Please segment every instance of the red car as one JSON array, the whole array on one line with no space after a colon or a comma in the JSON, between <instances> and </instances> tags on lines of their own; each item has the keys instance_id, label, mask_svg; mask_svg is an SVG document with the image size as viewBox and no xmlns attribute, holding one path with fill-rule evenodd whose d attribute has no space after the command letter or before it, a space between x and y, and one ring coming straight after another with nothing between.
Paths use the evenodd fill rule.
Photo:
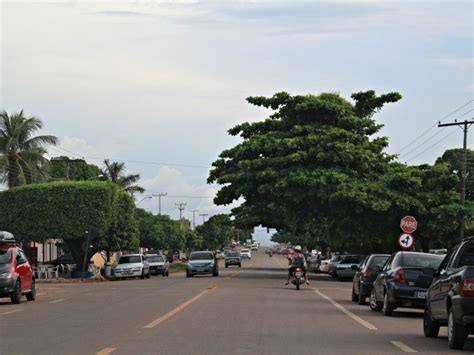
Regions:
<instances>
[{"instance_id":1,"label":"red car","mask_svg":"<svg viewBox=\"0 0 474 355\"><path fill-rule=\"evenodd\" d=\"M32 268L27 259L23 251L18 247L12 234L7 232L0 231L0 297L10 297L12 303L15 304L21 303L22 295L26 295L27 300L31 301L35 300L35 281Z\"/></svg>"}]
</instances>

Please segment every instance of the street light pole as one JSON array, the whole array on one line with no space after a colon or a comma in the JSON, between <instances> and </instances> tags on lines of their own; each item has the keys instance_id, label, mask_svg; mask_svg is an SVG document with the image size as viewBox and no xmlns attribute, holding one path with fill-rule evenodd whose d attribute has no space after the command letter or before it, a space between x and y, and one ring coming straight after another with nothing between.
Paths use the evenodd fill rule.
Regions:
<instances>
[{"instance_id":1,"label":"street light pole","mask_svg":"<svg viewBox=\"0 0 474 355\"><path fill-rule=\"evenodd\" d=\"M148 199L152 199L152 196L149 196L145 197L139 202L138 203L136 206L138 207L144 200Z\"/></svg>"}]
</instances>

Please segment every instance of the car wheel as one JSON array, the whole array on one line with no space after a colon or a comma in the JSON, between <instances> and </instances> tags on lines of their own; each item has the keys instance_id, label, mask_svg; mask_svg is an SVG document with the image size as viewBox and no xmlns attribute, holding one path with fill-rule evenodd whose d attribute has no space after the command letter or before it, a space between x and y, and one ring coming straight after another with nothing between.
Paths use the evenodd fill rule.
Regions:
<instances>
[{"instance_id":1,"label":"car wheel","mask_svg":"<svg viewBox=\"0 0 474 355\"><path fill-rule=\"evenodd\" d=\"M432 319L431 311L427 308L425 308L423 316L423 329L425 337L434 338L438 336L440 328L440 323Z\"/></svg>"},{"instance_id":2,"label":"car wheel","mask_svg":"<svg viewBox=\"0 0 474 355\"><path fill-rule=\"evenodd\" d=\"M144 270L142 270L142 273L140 277L142 279L146 278L145 277Z\"/></svg>"},{"instance_id":3,"label":"car wheel","mask_svg":"<svg viewBox=\"0 0 474 355\"><path fill-rule=\"evenodd\" d=\"M127 279L124 277L122 277L121 280L123 280L123 281Z\"/></svg>"},{"instance_id":4,"label":"car wheel","mask_svg":"<svg viewBox=\"0 0 474 355\"><path fill-rule=\"evenodd\" d=\"M394 305L389 302L389 298L387 290L384 295L384 298L382 311L385 316L391 316L394 310Z\"/></svg>"},{"instance_id":5,"label":"car wheel","mask_svg":"<svg viewBox=\"0 0 474 355\"><path fill-rule=\"evenodd\" d=\"M358 300L358 296L359 295L355 294L354 285L352 288L352 294L351 298L352 302L356 302Z\"/></svg>"},{"instance_id":6,"label":"car wheel","mask_svg":"<svg viewBox=\"0 0 474 355\"><path fill-rule=\"evenodd\" d=\"M193 277L194 275L187 273L186 272L186 277L189 278L189 277Z\"/></svg>"},{"instance_id":7,"label":"car wheel","mask_svg":"<svg viewBox=\"0 0 474 355\"><path fill-rule=\"evenodd\" d=\"M169 270L166 271L166 275L168 278L169 274Z\"/></svg>"},{"instance_id":8,"label":"car wheel","mask_svg":"<svg viewBox=\"0 0 474 355\"><path fill-rule=\"evenodd\" d=\"M167 276L166 273L166 271L162 273L163 278L164 277Z\"/></svg>"},{"instance_id":9,"label":"car wheel","mask_svg":"<svg viewBox=\"0 0 474 355\"><path fill-rule=\"evenodd\" d=\"M453 311L451 306L448 315L448 343L450 348L453 349L462 350L464 346L465 341L467 337L466 327L460 324L455 321Z\"/></svg>"},{"instance_id":10,"label":"car wheel","mask_svg":"<svg viewBox=\"0 0 474 355\"><path fill-rule=\"evenodd\" d=\"M225 268L228 268L228 264L225 264Z\"/></svg>"},{"instance_id":11,"label":"car wheel","mask_svg":"<svg viewBox=\"0 0 474 355\"><path fill-rule=\"evenodd\" d=\"M28 301L34 301L36 298L36 291L35 280L33 279L32 278L31 291L26 294L26 297Z\"/></svg>"},{"instance_id":12,"label":"car wheel","mask_svg":"<svg viewBox=\"0 0 474 355\"><path fill-rule=\"evenodd\" d=\"M374 289L371 291L369 305L371 310L376 311L380 311L381 309L381 305L377 303L375 292L375 289Z\"/></svg>"},{"instance_id":13,"label":"car wheel","mask_svg":"<svg viewBox=\"0 0 474 355\"><path fill-rule=\"evenodd\" d=\"M11 293L10 297L11 299L11 303L13 304L17 304L21 303L21 296L22 298L21 289L21 285L19 281L18 280L15 284L14 289Z\"/></svg>"},{"instance_id":14,"label":"car wheel","mask_svg":"<svg viewBox=\"0 0 474 355\"><path fill-rule=\"evenodd\" d=\"M239 263L238 267L241 268L241 264Z\"/></svg>"},{"instance_id":15,"label":"car wheel","mask_svg":"<svg viewBox=\"0 0 474 355\"><path fill-rule=\"evenodd\" d=\"M215 272L211 275L214 277L218 277L219 275L219 273L217 272Z\"/></svg>"},{"instance_id":16,"label":"car wheel","mask_svg":"<svg viewBox=\"0 0 474 355\"><path fill-rule=\"evenodd\" d=\"M150 276L150 271L148 271L147 275L146 273L146 278L149 279L150 279L151 275Z\"/></svg>"}]
</instances>

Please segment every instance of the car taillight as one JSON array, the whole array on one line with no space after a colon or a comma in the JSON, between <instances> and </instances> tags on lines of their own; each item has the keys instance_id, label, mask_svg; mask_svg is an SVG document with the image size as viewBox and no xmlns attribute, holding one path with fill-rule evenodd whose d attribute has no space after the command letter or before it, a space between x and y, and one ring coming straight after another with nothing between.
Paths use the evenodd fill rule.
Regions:
<instances>
[{"instance_id":1,"label":"car taillight","mask_svg":"<svg viewBox=\"0 0 474 355\"><path fill-rule=\"evenodd\" d=\"M295 269L296 272L301 272L302 270L302 269L298 267L298 268Z\"/></svg>"},{"instance_id":2,"label":"car taillight","mask_svg":"<svg viewBox=\"0 0 474 355\"><path fill-rule=\"evenodd\" d=\"M399 269L395 272L394 279L395 283L399 283L403 284L406 283L406 279L404 271L401 267L400 269Z\"/></svg>"},{"instance_id":3,"label":"car taillight","mask_svg":"<svg viewBox=\"0 0 474 355\"><path fill-rule=\"evenodd\" d=\"M460 292L461 296L470 297L474 296L474 278L468 278L462 281Z\"/></svg>"},{"instance_id":4,"label":"car taillight","mask_svg":"<svg viewBox=\"0 0 474 355\"><path fill-rule=\"evenodd\" d=\"M368 269L363 273L363 275L365 278L369 278L371 277L373 273L372 270Z\"/></svg>"}]
</instances>

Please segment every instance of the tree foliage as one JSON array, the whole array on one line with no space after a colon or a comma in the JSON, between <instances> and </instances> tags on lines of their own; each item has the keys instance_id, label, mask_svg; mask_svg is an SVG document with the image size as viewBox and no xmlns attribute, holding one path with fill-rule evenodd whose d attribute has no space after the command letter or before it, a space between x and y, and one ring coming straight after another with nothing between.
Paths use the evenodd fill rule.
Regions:
<instances>
[{"instance_id":1,"label":"tree foliage","mask_svg":"<svg viewBox=\"0 0 474 355\"><path fill-rule=\"evenodd\" d=\"M196 233L202 237L202 244L203 248L210 250L214 250L221 247L226 244L230 242L234 238L235 234L233 227L232 222L228 214L218 214L211 217L203 224L196 227Z\"/></svg>"},{"instance_id":2,"label":"tree foliage","mask_svg":"<svg viewBox=\"0 0 474 355\"><path fill-rule=\"evenodd\" d=\"M99 167L95 165L87 163L84 159L71 159L67 157L63 156L55 157L50 159L50 177L54 180L91 180L98 179L102 173Z\"/></svg>"},{"instance_id":3,"label":"tree foliage","mask_svg":"<svg viewBox=\"0 0 474 355\"><path fill-rule=\"evenodd\" d=\"M435 168L414 168L395 162L395 157L385 153L389 139L378 134L382 126L372 118L385 104L398 101L402 95L393 93L377 96L373 90L352 94L353 104L334 92L317 95L293 96L283 92L270 97L251 97L246 100L251 104L274 110L270 117L262 121L240 124L230 129L229 134L242 137L242 142L231 148L223 151L213 165L207 182L221 184L214 202L219 205L226 205L243 198L244 202L232 211L237 226L246 229L259 225L275 228L280 232L274 239L287 238L296 243L311 246L328 244L333 250L349 250L361 252L389 251L396 248L396 238L400 232L399 223L404 214L412 214L420 218L426 229L420 231L420 241L425 246L454 230L455 222L443 229L438 229L441 214L451 220L460 212L453 199L456 179L446 166Z\"/></svg>"},{"instance_id":4,"label":"tree foliage","mask_svg":"<svg viewBox=\"0 0 474 355\"><path fill-rule=\"evenodd\" d=\"M45 146L49 144L56 145L58 140L55 136L49 135L44 135L34 136L35 132L39 130L43 127L43 123L39 118L33 117L25 117L22 111L10 115L6 111L0 112L0 182L6 182L9 187L13 187L44 180L48 161L45 157L46 151Z\"/></svg>"},{"instance_id":5,"label":"tree foliage","mask_svg":"<svg viewBox=\"0 0 474 355\"><path fill-rule=\"evenodd\" d=\"M136 183L140 180L140 174L135 174L125 175L125 164L122 162L110 162L107 158L104 162L104 167L102 171L104 176L103 178L116 184L121 187L125 191L133 195L135 193L144 193L145 189Z\"/></svg>"},{"instance_id":6,"label":"tree foliage","mask_svg":"<svg viewBox=\"0 0 474 355\"><path fill-rule=\"evenodd\" d=\"M83 245L86 239L86 230L91 232L93 248L92 253L101 250L113 251L123 249L132 249L138 247L138 238L136 225L133 216L134 203L132 198L115 185L110 183L88 181L90 182L59 182L40 184L35 184L14 188L0 193L0 225L5 229L13 233L19 240L43 242L47 239L63 239L80 269L82 267L84 254Z\"/></svg>"}]
</instances>

